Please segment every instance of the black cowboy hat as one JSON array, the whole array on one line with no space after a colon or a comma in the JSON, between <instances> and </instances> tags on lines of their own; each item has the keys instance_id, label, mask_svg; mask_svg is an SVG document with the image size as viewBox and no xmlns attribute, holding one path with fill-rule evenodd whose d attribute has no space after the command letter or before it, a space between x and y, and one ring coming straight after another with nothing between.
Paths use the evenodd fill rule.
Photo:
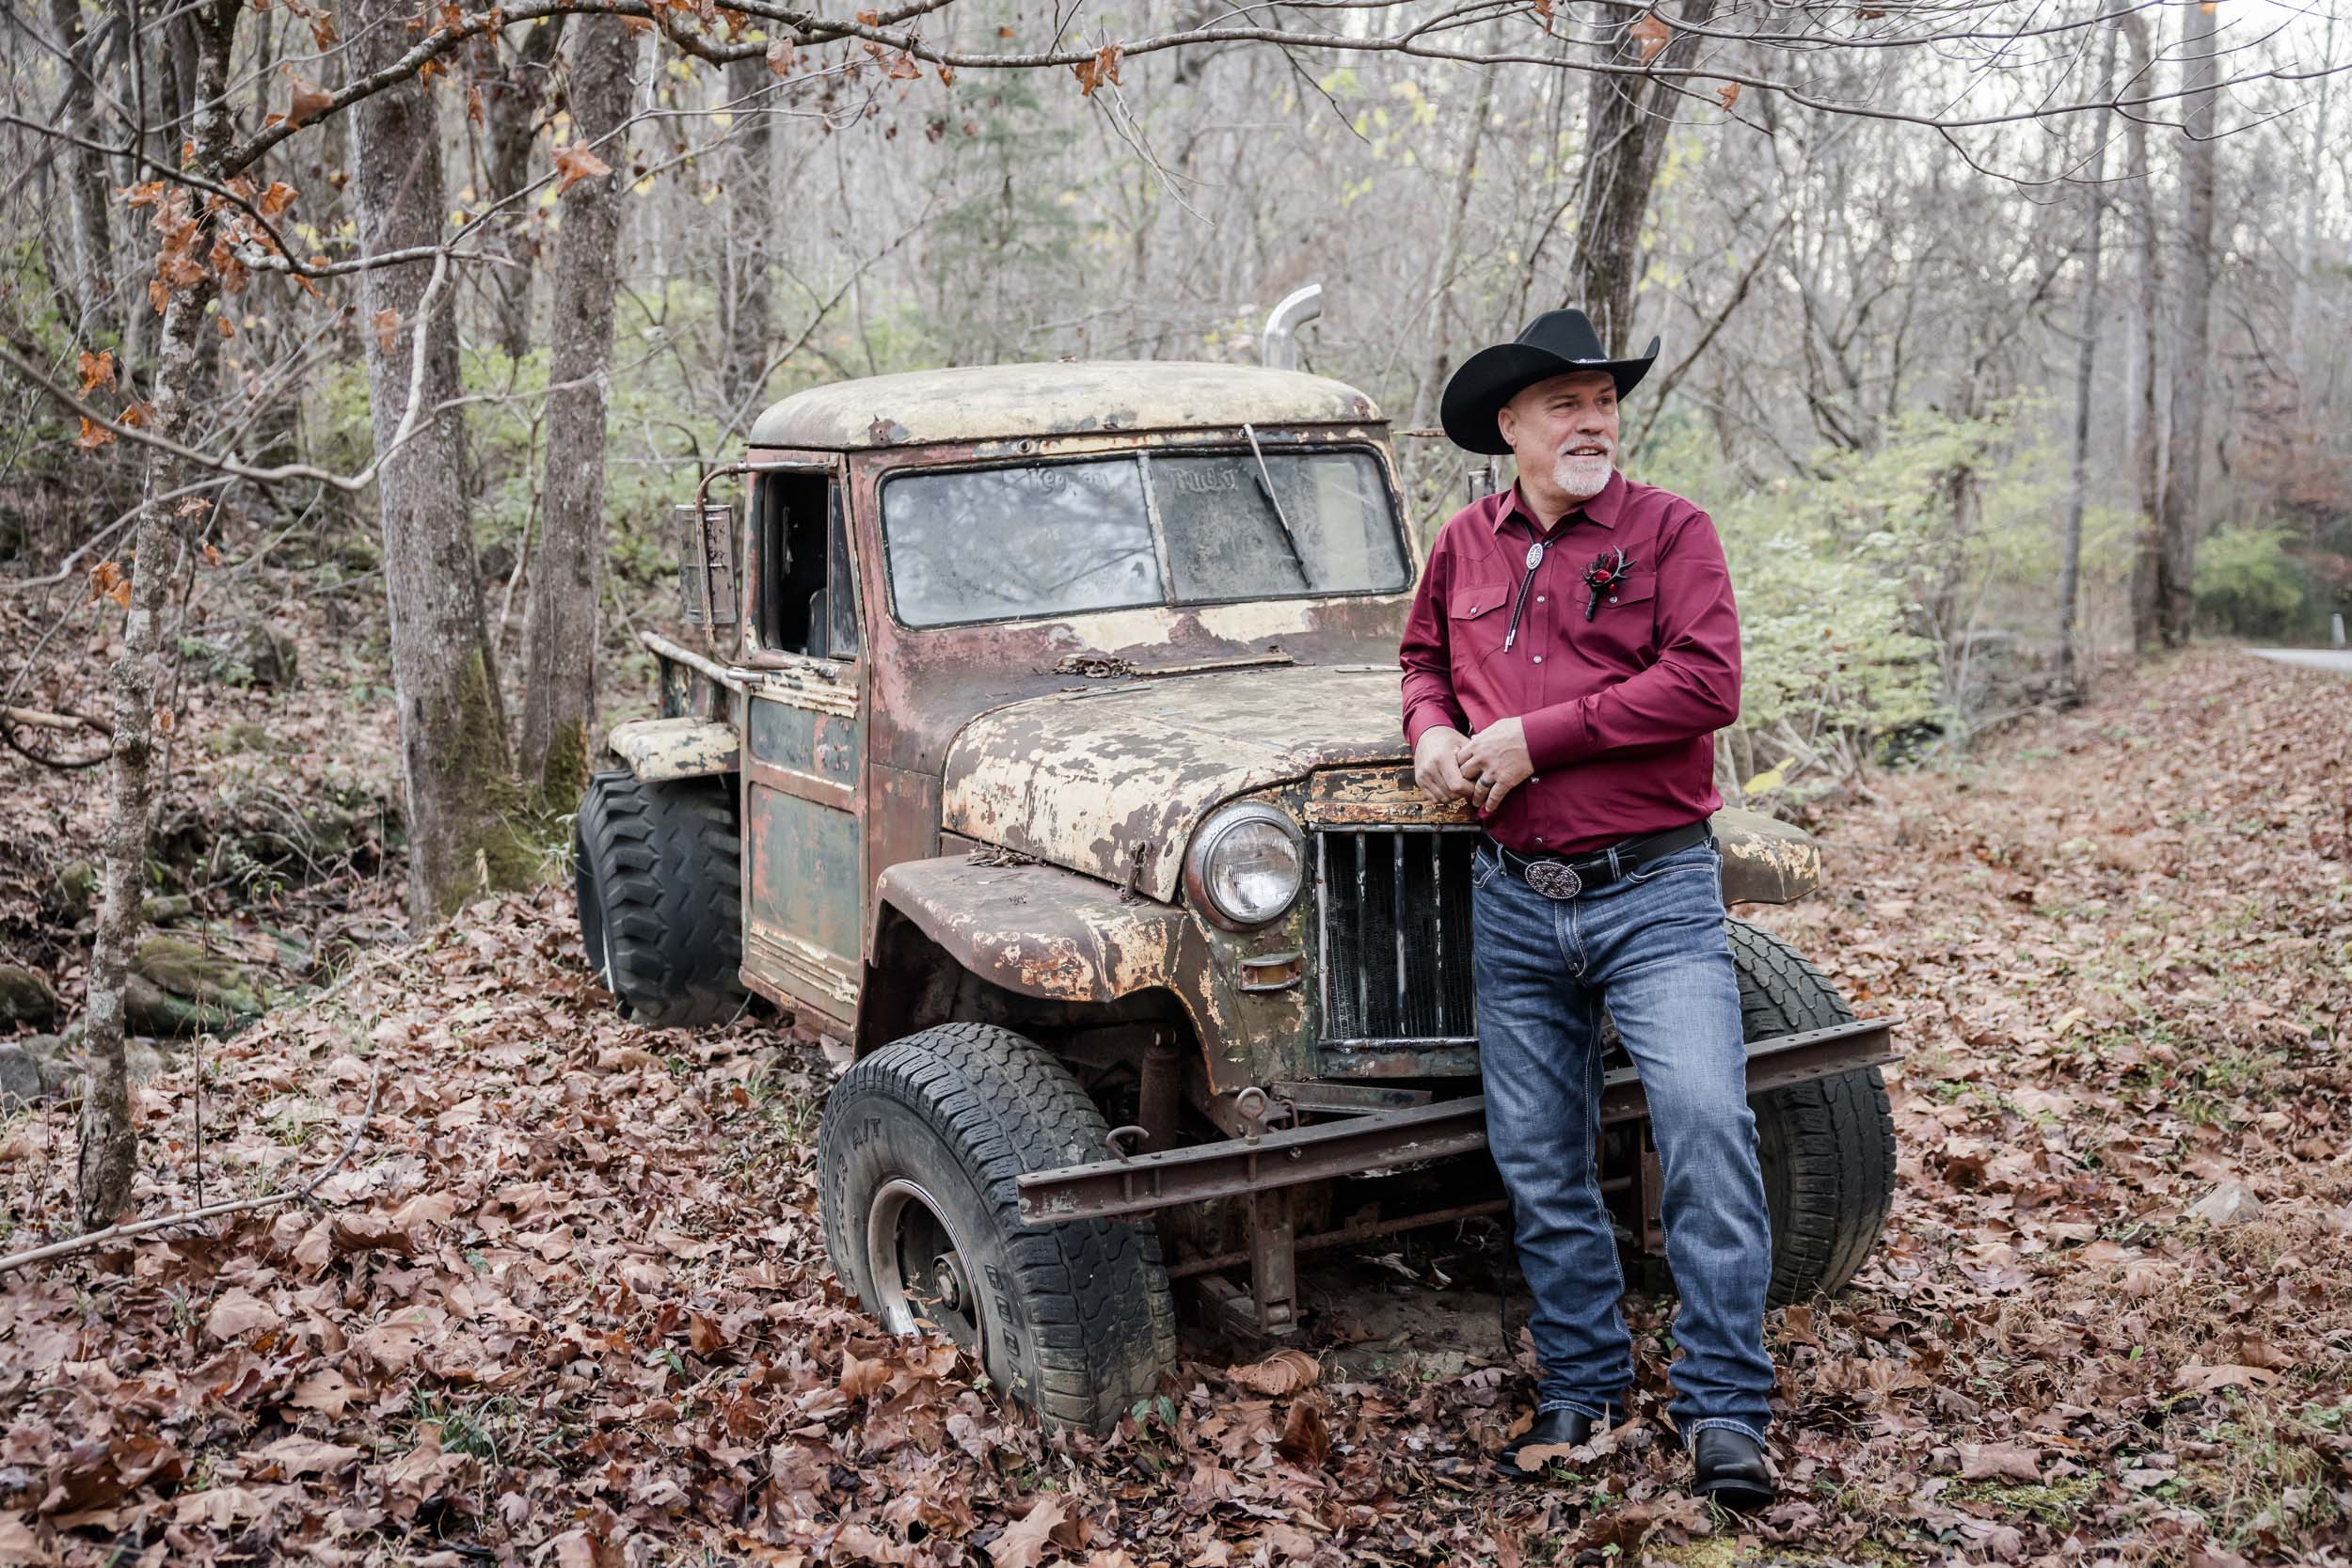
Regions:
<instances>
[{"instance_id":1,"label":"black cowboy hat","mask_svg":"<svg viewBox=\"0 0 2352 1568\"><path fill-rule=\"evenodd\" d=\"M1464 362L1449 380L1441 399L1440 420L1447 436L1457 445L1477 453L1502 455L1511 451L1499 432L1497 414L1520 390L1537 382L1581 370L1611 373L1621 398L1642 380L1656 358L1661 341L1654 337L1645 353L1636 358L1610 359L1586 314L1579 309L1548 310L1534 318L1512 342L1488 346Z\"/></svg>"}]
</instances>

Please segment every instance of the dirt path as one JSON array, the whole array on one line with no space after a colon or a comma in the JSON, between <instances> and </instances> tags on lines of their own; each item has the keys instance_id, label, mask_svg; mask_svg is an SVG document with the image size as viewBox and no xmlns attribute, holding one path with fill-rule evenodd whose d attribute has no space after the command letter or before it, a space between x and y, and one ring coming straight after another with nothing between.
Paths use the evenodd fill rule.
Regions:
<instances>
[{"instance_id":1,"label":"dirt path","mask_svg":"<svg viewBox=\"0 0 2352 1568\"><path fill-rule=\"evenodd\" d=\"M2352 651L2337 651L2293 649L2246 649L2249 654L2265 659L2343 674L2352 674Z\"/></svg>"},{"instance_id":2,"label":"dirt path","mask_svg":"<svg viewBox=\"0 0 2352 1568\"><path fill-rule=\"evenodd\" d=\"M820 1055L754 1023L690 1038L615 1022L578 965L566 900L501 901L207 1054L201 1194L268 1192L326 1164L376 1095L356 1158L310 1208L272 1209L139 1245L114 1270L84 1260L0 1287L0 1560L642 1563L1169 1564L1864 1561L2344 1562L2352 1463L2352 685L2201 653L2126 681L1954 772L1872 780L1880 799L1827 823L1831 890L1772 919L1868 1008L1902 1013L1903 1190L1884 1248L1842 1297L1772 1316L1787 1405L1775 1433L1788 1500L1733 1532L1681 1497L1679 1458L1658 1442L1666 1343L1658 1303L1641 1301L1640 1420L1572 1481L1498 1488L1483 1465L1531 1390L1529 1360L1485 1350L1272 1395L1194 1363L1125 1431L1104 1442L1041 1438L946 1347L886 1341L840 1299L823 1261L807 1152L828 1071ZM54 1108L0 1126L0 1174L18 1246L62 1224L72 1121ZM146 1213L197 1201L197 1083L183 1069L143 1094Z\"/></svg>"}]
</instances>

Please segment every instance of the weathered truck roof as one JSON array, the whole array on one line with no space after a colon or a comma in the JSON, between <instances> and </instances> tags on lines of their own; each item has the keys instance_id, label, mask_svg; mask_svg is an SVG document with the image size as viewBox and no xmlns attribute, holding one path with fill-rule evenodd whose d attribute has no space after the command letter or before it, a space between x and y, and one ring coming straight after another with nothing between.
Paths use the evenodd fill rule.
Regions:
<instances>
[{"instance_id":1,"label":"weathered truck roof","mask_svg":"<svg viewBox=\"0 0 2352 1568\"><path fill-rule=\"evenodd\" d=\"M804 389L771 406L756 421L749 437L754 447L844 450L1134 431L1370 422L1382 418L1370 397L1340 382L1308 373L1249 366L1184 361L1076 361L952 368L857 379Z\"/></svg>"}]
</instances>

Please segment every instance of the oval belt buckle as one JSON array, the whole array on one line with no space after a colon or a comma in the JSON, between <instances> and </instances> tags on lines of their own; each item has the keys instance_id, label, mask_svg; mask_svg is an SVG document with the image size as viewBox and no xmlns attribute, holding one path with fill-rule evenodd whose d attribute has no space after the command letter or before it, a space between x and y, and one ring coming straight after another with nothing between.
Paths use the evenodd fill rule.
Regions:
<instances>
[{"instance_id":1,"label":"oval belt buckle","mask_svg":"<svg viewBox=\"0 0 2352 1568\"><path fill-rule=\"evenodd\" d=\"M1581 879L1572 867L1557 862L1542 861L1529 864L1523 878L1531 888L1548 898L1564 901L1575 898L1581 890Z\"/></svg>"}]
</instances>

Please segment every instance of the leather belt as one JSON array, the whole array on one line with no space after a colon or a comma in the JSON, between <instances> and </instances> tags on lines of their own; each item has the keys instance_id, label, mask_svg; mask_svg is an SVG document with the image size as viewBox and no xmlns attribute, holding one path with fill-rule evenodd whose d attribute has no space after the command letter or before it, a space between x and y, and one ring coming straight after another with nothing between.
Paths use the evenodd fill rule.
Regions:
<instances>
[{"instance_id":1,"label":"leather belt","mask_svg":"<svg viewBox=\"0 0 2352 1568\"><path fill-rule=\"evenodd\" d=\"M1712 837L1710 826L1705 819L1680 829L1632 838L1575 857L1549 854L1526 855L1511 849L1487 836L1484 842L1497 856L1502 868L1544 896L1556 900L1571 900L1583 892L1610 882Z\"/></svg>"}]
</instances>

